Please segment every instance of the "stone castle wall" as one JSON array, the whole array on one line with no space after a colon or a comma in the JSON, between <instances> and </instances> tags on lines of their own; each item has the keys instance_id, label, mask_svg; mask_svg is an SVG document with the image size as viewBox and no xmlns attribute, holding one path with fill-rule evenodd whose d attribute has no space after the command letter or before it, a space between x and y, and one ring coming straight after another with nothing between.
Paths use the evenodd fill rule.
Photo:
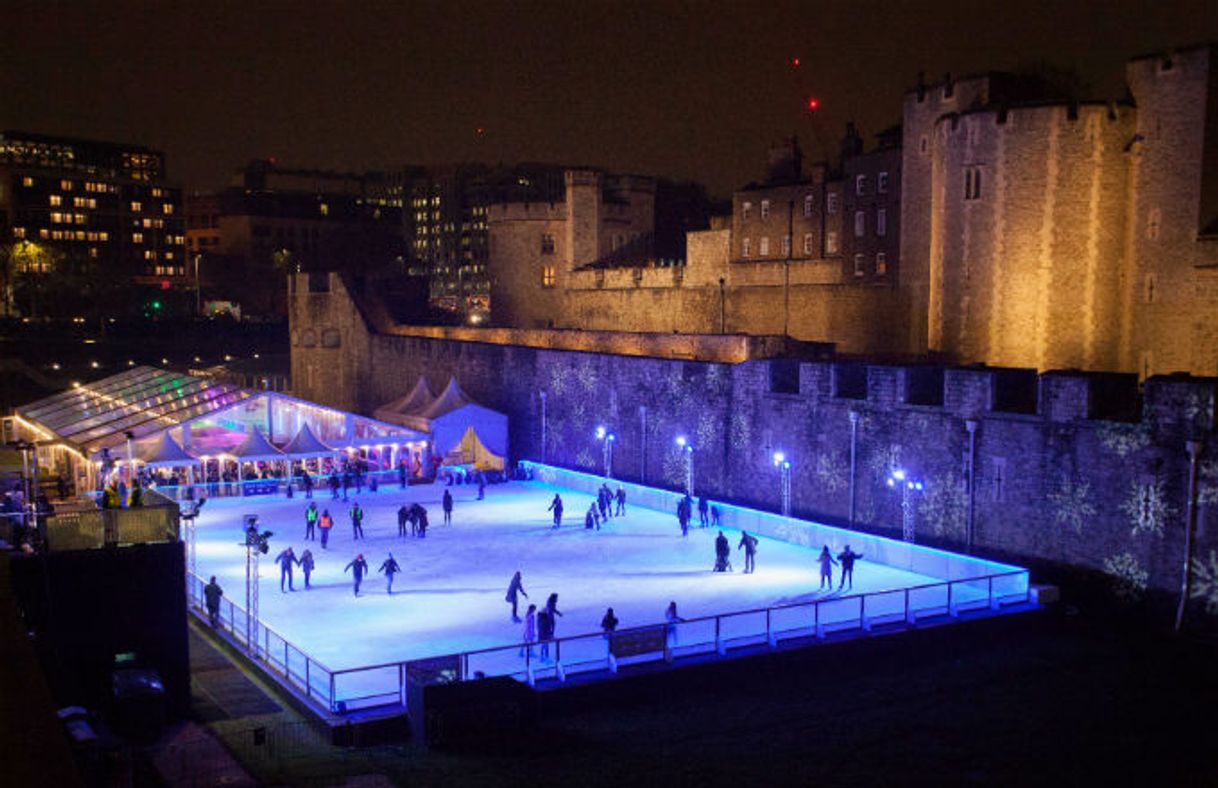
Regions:
<instances>
[{"instance_id":1,"label":"stone castle wall","mask_svg":"<svg viewBox=\"0 0 1218 788\"><path fill-rule=\"evenodd\" d=\"M339 287L327 294L297 293L292 308L294 381L301 396L365 413L408 390L420 374L439 384L452 375L478 401L509 414L512 455L595 472L602 459L594 428L605 424L617 433L614 470L622 478L676 488L683 482L682 459L673 440L683 434L695 445L695 486L709 496L775 510L779 505L779 481L769 458L779 448L793 460L792 505L796 514L840 523L850 519L852 479L857 524L893 535L901 529L900 498L884 482L898 465L926 481L926 491L915 501L920 538L961 550L970 542L982 554L1011 559L1046 560L1109 573L1115 587L1133 592L1149 587L1170 591L1180 582L1189 462L1186 439L1201 440L1198 560L1218 571L1218 442L1214 438L1215 380L1153 378L1139 391L1134 379L1067 373L1034 374L992 369L944 369L768 359L731 364L550 349L426 336L376 333ZM295 340L315 320L326 321L338 341L305 347ZM1131 404L1129 421L1103 420L1123 400Z\"/></svg>"}]
</instances>

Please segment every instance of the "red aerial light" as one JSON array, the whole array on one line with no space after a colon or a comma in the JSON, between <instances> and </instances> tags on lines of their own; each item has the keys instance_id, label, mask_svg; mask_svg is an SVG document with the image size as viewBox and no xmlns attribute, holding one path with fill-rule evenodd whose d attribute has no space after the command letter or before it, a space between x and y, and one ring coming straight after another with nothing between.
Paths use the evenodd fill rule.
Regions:
<instances>
[{"instance_id":1,"label":"red aerial light","mask_svg":"<svg viewBox=\"0 0 1218 788\"><path fill-rule=\"evenodd\" d=\"M819 100L813 97L808 99L807 104L807 108L810 110L815 110L819 108Z\"/></svg>"},{"instance_id":2,"label":"red aerial light","mask_svg":"<svg viewBox=\"0 0 1218 788\"><path fill-rule=\"evenodd\" d=\"M801 64L801 59L798 57L794 57L791 62L793 67L799 67Z\"/></svg>"},{"instance_id":3,"label":"red aerial light","mask_svg":"<svg viewBox=\"0 0 1218 788\"><path fill-rule=\"evenodd\" d=\"M163 279L160 283L160 287L162 290L166 290L170 289L171 284L169 280Z\"/></svg>"}]
</instances>

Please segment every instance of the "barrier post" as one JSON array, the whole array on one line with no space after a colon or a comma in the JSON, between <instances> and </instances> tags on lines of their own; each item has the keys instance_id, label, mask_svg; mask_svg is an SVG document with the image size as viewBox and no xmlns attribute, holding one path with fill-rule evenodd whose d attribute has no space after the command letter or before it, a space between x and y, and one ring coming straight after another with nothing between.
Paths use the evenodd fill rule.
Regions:
<instances>
[{"instance_id":1,"label":"barrier post","mask_svg":"<svg viewBox=\"0 0 1218 788\"><path fill-rule=\"evenodd\" d=\"M867 595L865 593L859 596L859 619L861 628L865 631L869 632L871 629L870 623L866 617L865 610L865 602Z\"/></svg>"},{"instance_id":2,"label":"barrier post","mask_svg":"<svg viewBox=\"0 0 1218 788\"><path fill-rule=\"evenodd\" d=\"M904 590L904 617L907 625L912 626L916 624L916 616L914 616L910 606L910 590L907 586Z\"/></svg>"},{"instance_id":3,"label":"barrier post","mask_svg":"<svg viewBox=\"0 0 1218 788\"><path fill-rule=\"evenodd\" d=\"M774 648L777 646L777 640L772 628L771 613L771 608L766 608L766 636L769 647Z\"/></svg>"},{"instance_id":4,"label":"barrier post","mask_svg":"<svg viewBox=\"0 0 1218 788\"><path fill-rule=\"evenodd\" d=\"M958 612L953 602L953 582L950 580L947 584L947 604L950 617L954 618L958 617Z\"/></svg>"},{"instance_id":5,"label":"barrier post","mask_svg":"<svg viewBox=\"0 0 1218 788\"><path fill-rule=\"evenodd\" d=\"M721 634L721 617L716 614L715 623L715 642L717 654L726 655L726 643Z\"/></svg>"},{"instance_id":6,"label":"barrier post","mask_svg":"<svg viewBox=\"0 0 1218 788\"><path fill-rule=\"evenodd\" d=\"M307 698L311 699L311 680L310 671L311 659L305 654L305 673L306 695Z\"/></svg>"},{"instance_id":7,"label":"barrier post","mask_svg":"<svg viewBox=\"0 0 1218 788\"><path fill-rule=\"evenodd\" d=\"M335 674L330 672L329 681L329 688L328 707L332 713L336 710L335 707Z\"/></svg>"}]
</instances>

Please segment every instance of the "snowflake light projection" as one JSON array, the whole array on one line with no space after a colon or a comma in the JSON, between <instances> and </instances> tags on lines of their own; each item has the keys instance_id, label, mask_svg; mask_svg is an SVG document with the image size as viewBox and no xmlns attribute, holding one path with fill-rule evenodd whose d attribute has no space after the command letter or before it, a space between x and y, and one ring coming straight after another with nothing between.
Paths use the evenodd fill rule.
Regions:
<instances>
[{"instance_id":1,"label":"snowflake light projection","mask_svg":"<svg viewBox=\"0 0 1218 788\"><path fill-rule=\"evenodd\" d=\"M1211 505L1218 504L1218 461L1210 460L1202 464L1199 474L1198 502L1202 505Z\"/></svg>"},{"instance_id":2,"label":"snowflake light projection","mask_svg":"<svg viewBox=\"0 0 1218 788\"><path fill-rule=\"evenodd\" d=\"M819 454L816 459L815 468L815 476L822 489L827 493L832 494L848 487L848 473L840 452L834 451Z\"/></svg>"},{"instance_id":3,"label":"snowflake light projection","mask_svg":"<svg viewBox=\"0 0 1218 788\"><path fill-rule=\"evenodd\" d=\"M1121 510L1128 516L1132 524L1131 534L1136 536L1141 533L1162 537L1168 520L1176 513L1174 508L1168 503L1163 482L1157 479L1148 483L1132 482L1128 496L1121 506Z\"/></svg>"},{"instance_id":4,"label":"snowflake light projection","mask_svg":"<svg viewBox=\"0 0 1218 788\"><path fill-rule=\"evenodd\" d=\"M944 475L930 480L919 506L920 517L931 526L936 537L954 537L962 535L965 530L967 511L967 492L964 480L951 471Z\"/></svg>"},{"instance_id":5,"label":"snowflake light projection","mask_svg":"<svg viewBox=\"0 0 1218 788\"><path fill-rule=\"evenodd\" d=\"M1208 613L1218 615L1218 553L1211 551L1206 562L1196 558L1192 559L1192 570L1194 577L1191 598L1200 598L1205 600L1205 608Z\"/></svg>"},{"instance_id":6,"label":"snowflake light projection","mask_svg":"<svg viewBox=\"0 0 1218 788\"><path fill-rule=\"evenodd\" d=\"M1129 601L1135 601L1141 597L1147 589L1148 581L1148 572L1142 569L1138 559L1128 552L1109 556L1104 562L1104 570L1111 578L1115 595L1122 599Z\"/></svg>"},{"instance_id":7,"label":"snowflake light projection","mask_svg":"<svg viewBox=\"0 0 1218 788\"><path fill-rule=\"evenodd\" d=\"M1055 521L1060 525L1071 527L1076 533L1082 534L1084 525L1090 518L1096 515L1097 510L1089 501L1089 483L1081 480L1076 483L1067 476L1063 476L1057 489L1046 497L1053 504Z\"/></svg>"},{"instance_id":8,"label":"snowflake light projection","mask_svg":"<svg viewBox=\"0 0 1218 788\"><path fill-rule=\"evenodd\" d=\"M732 413L729 426L730 440L731 447L736 450L746 450L751 446L752 438L752 428L750 419L741 412L737 411Z\"/></svg>"},{"instance_id":9,"label":"snowflake light projection","mask_svg":"<svg viewBox=\"0 0 1218 788\"><path fill-rule=\"evenodd\" d=\"M1099 429L1099 437L1102 445L1122 458L1145 448L1150 444L1150 438L1149 431L1141 425L1136 425L1116 423L1107 423Z\"/></svg>"}]
</instances>

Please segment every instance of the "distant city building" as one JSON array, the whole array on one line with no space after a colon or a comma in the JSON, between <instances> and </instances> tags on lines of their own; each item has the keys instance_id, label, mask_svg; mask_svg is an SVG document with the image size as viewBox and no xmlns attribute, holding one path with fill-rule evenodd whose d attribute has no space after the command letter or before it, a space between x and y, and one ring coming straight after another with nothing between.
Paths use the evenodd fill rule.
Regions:
<instances>
[{"instance_id":1,"label":"distant city building","mask_svg":"<svg viewBox=\"0 0 1218 788\"><path fill-rule=\"evenodd\" d=\"M128 283L167 289L186 285L185 237L180 188L166 182L164 154L146 147L13 131L0 132L0 243L17 250L18 267L50 268L55 257L81 275L105 279L109 284ZM5 307L25 308L23 304L12 304L12 282L5 282ZM51 270L16 270L14 274L37 273L51 274Z\"/></svg>"},{"instance_id":2,"label":"distant city building","mask_svg":"<svg viewBox=\"0 0 1218 788\"><path fill-rule=\"evenodd\" d=\"M405 266L401 235L402 207L407 171L356 174L282 167L272 161L255 161L237 171L230 187L219 192L191 195L186 198L186 243L193 278L197 262L199 283L207 298L240 302L245 313L283 315L287 272L322 270L362 270L369 267Z\"/></svg>"}]
</instances>

